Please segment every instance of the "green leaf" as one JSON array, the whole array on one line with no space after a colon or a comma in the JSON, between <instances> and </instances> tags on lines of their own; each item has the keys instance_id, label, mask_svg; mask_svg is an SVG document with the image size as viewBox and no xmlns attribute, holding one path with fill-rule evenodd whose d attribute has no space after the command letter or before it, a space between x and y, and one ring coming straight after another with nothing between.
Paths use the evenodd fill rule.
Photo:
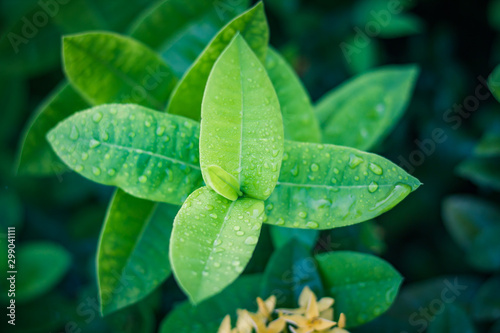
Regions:
<instances>
[{"instance_id":1,"label":"green leaf","mask_svg":"<svg viewBox=\"0 0 500 333\"><path fill-rule=\"evenodd\" d=\"M423 33L425 26L424 21L414 14L407 14L392 15L388 24L379 26L381 27L379 37L384 38L396 38L408 36Z\"/></svg>"},{"instance_id":2,"label":"green leaf","mask_svg":"<svg viewBox=\"0 0 500 333\"><path fill-rule=\"evenodd\" d=\"M324 142L351 147L363 150L370 150L383 139L399 120L404 112L410 100L418 73L418 67L414 65L406 65L402 66L388 66L379 68L353 78L339 86L321 98L316 107L316 113L322 127Z\"/></svg>"},{"instance_id":3,"label":"green leaf","mask_svg":"<svg viewBox=\"0 0 500 333\"><path fill-rule=\"evenodd\" d=\"M477 185L494 189L500 191L500 171L498 167L500 162L500 158L496 157L497 158L472 158L464 161L457 166L456 171L459 175L471 181Z\"/></svg>"},{"instance_id":4,"label":"green leaf","mask_svg":"<svg viewBox=\"0 0 500 333\"><path fill-rule=\"evenodd\" d=\"M187 2L183 0L166 0L155 5L136 19L130 30L130 35L137 40L141 41L155 50L170 64L176 75L182 76L203 49L224 25L247 7L249 1L215 0L216 1L194 0Z\"/></svg>"},{"instance_id":5,"label":"green leaf","mask_svg":"<svg viewBox=\"0 0 500 333\"><path fill-rule=\"evenodd\" d=\"M168 255L169 242L175 210L165 205L158 205L153 202L133 197L119 189L115 193L110 203L99 243L97 259L97 272L102 315L105 315L137 302L145 297L161 284L171 273Z\"/></svg>"},{"instance_id":6,"label":"green leaf","mask_svg":"<svg viewBox=\"0 0 500 333\"><path fill-rule=\"evenodd\" d=\"M475 149L475 154L481 157L485 157L500 156L500 132L497 130L493 130L488 132L483 136L478 144Z\"/></svg>"},{"instance_id":7,"label":"green leaf","mask_svg":"<svg viewBox=\"0 0 500 333\"><path fill-rule=\"evenodd\" d=\"M495 320L500 319L500 276L494 276L486 281L480 288L475 297L472 303L472 311L475 319L481 321L491 321Z\"/></svg>"},{"instance_id":8,"label":"green leaf","mask_svg":"<svg viewBox=\"0 0 500 333\"><path fill-rule=\"evenodd\" d=\"M230 174L220 167L216 165L211 165L205 168L205 174L206 182L210 188L217 189L217 192L232 201L236 200L238 197L243 195L240 189L240 185L238 180L234 176Z\"/></svg>"},{"instance_id":9,"label":"green leaf","mask_svg":"<svg viewBox=\"0 0 500 333\"><path fill-rule=\"evenodd\" d=\"M344 250L360 252L381 254L385 250L386 246L383 240L383 230L373 221L368 221L367 223L363 223L341 228L337 228L330 230L325 239L322 239L320 244L322 248L338 250Z\"/></svg>"},{"instance_id":10,"label":"green leaf","mask_svg":"<svg viewBox=\"0 0 500 333\"><path fill-rule=\"evenodd\" d=\"M276 226L271 226L270 231L271 236L273 244L275 248L280 248L293 239L299 241L310 249L314 247L319 237L319 230L308 230L292 228L288 228Z\"/></svg>"},{"instance_id":11,"label":"green leaf","mask_svg":"<svg viewBox=\"0 0 500 333\"><path fill-rule=\"evenodd\" d=\"M57 244L53 243L39 241L35 242L26 243L20 247L16 252L15 262L18 274L16 276L16 302L26 302L42 295L49 291L57 285L68 271L71 265L71 256L64 248ZM50 263L50 269L46 266ZM2 298L7 296L6 292Z\"/></svg>"},{"instance_id":12,"label":"green leaf","mask_svg":"<svg viewBox=\"0 0 500 333\"><path fill-rule=\"evenodd\" d=\"M305 88L291 66L286 61L278 52L269 47L265 63L265 67L278 97L281 108L284 126L285 138L291 140L305 142L321 142L321 132L318 121L314 113L310 98Z\"/></svg>"},{"instance_id":13,"label":"green leaf","mask_svg":"<svg viewBox=\"0 0 500 333\"><path fill-rule=\"evenodd\" d=\"M202 179L198 164L198 150L199 126L197 122L178 116L158 112L136 105L109 104L96 107L77 113L63 121L48 134L49 141L57 155L72 169L89 179L102 184L116 186L128 193L140 198L180 205L190 193L201 185Z\"/></svg>"},{"instance_id":14,"label":"green leaf","mask_svg":"<svg viewBox=\"0 0 500 333\"><path fill-rule=\"evenodd\" d=\"M292 240L274 252L268 264L264 273L262 287L262 293L266 298L272 295L276 295L278 307L296 307L299 296L304 287L308 286L319 296L323 294L323 287L320 276L316 268L316 263L314 258L310 253L310 249L300 242L296 240Z\"/></svg>"},{"instance_id":15,"label":"green leaf","mask_svg":"<svg viewBox=\"0 0 500 333\"><path fill-rule=\"evenodd\" d=\"M63 50L64 68L68 78L75 88L93 104L111 103L113 102L138 104L160 110L164 108L172 90L177 82L177 78L172 71L155 52L144 45L130 38L111 33L99 32L66 36L63 40Z\"/></svg>"},{"instance_id":16,"label":"green leaf","mask_svg":"<svg viewBox=\"0 0 500 333\"><path fill-rule=\"evenodd\" d=\"M252 311L256 308L256 298L261 296L260 289L262 279L261 275L246 275L240 277L233 283L219 294L195 306L191 304L187 301L182 303L171 312L168 315L161 324L159 332L164 333L176 332L177 333L190 333L195 332L216 333L224 317L229 313L235 320L236 314L236 309L240 308Z\"/></svg>"},{"instance_id":17,"label":"green leaf","mask_svg":"<svg viewBox=\"0 0 500 333\"><path fill-rule=\"evenodd\" d=\"M445 199L443 203L443 219L448 230L456 242L465 249L469 249L474 240L484 228L500 225L500 211L495 204L473 196L463 195L454 195Z\"/></svg>"},{"instance_id":18,"label":"green leaf","mask_svg":"<svg viewBox=\"0 0 500 333\"><path fill-rule=\"evenodd\" d=\"M500 65L498 65L493 71L490 75L488 79L488 85L491 91L497 100L500 101Z\"/></svg>"},{"instance_id":19,"label":"green leaf","mask_svg":"<svg viewBox=\"0 0 500 333\"><path fill-rule=\"evenodd\" d=\"M196 120L200 119L203 95L208 78L212 67L220 55L233 38L239 32L245 38L251 48L261 60L265 59L269 37L267 22L264 11L263 2L259 3L230 22L216 35L185 74L174 90L168 105L167 112L182 115Z\"/></svg>"},{"instance_id":20,"label":"green leaf","mask_svg":"<svg viewBox=\"0 0 500 333\"><path fill-rule=\"evenodd\" d=\"M365 323L377 317L387 310L393 302L397 293L403 277L387 262L372 255L346 251L338 251L321 254L315 257L318 263L318 269L323 279L326 295L335 298L334 312L337 317L341 313L345 313L347 320L347 327L354 327Z\"/></svg>"},{"instance_id":21,"label":"green leaf","mask_svg":"<svg viewBox=\"0 0 500 333\"><path fill-rule=\"evenodd\" d=\"M62 82L38 108L30 119L25 127L22 141L18 155L18 174L44 175L57 174L66 170L66 167L57 156L52 149L46 139L47 132L61 121L75 112L91 107L73 88L70 84Z\"/></svg>"},{"instance_id":22,"label":"green leaf","mask_svg":"<svg viewBox=\"0 0 500 333\"><path fill-rule=\"evenodd\" d=\"M431 321L427 333L454 333L458 332L469 333L475 333L476 331L474 325L472 321L469 317L466 312L459 307L452 303L443 306L443 311L437 314Z\"/></svg>"},{"instance_id":23,"label":"green leaf","mask_svg":"<svg viewBox=\"0 0 500 333\"><path fill-rule=\"evenodd\" d=\"M391 162L380 156L351 148L332 145L327 145L286 141L280 176L275 190L266 201L267 219L266 223L293 228L328 229L359 223L373 218L391 209L409 194L420 186L419 181Z\"/></svg>"},{"instance_id":24,"label":"green leaf","mask_svg":"<svg viewBox=\"0 0 500 333\"><path fill-rule=\"evenodd\" d=\"M259 238L262 221L264 217L264 206L262 201L248 198L242 198L235 201L228 200L206 187L203 187L192 193L184 203L175 219L170 246L170 260L176 279L182 288L188 295L192 303L198 303L220 292L240 275L251 257Z\"/></svg>"},{"instance_id":25,"label":"green leaf","mask_svg":"<svg viewBox=\"0 0 500 333\"><path fill-rule=\"evenodd\" d=\"M264 200L272 193L278 178L283 152L283 125L278 98L263 66L241 35L237 34L215 64L208 80L203 100L200 142L200 161L202 173L206 184L224 197L234 200L238 190L251 197ZM214 182L207 169L212 166L217 166L236 179L239 186L236 190L228 191L226 183Z\"/></svg>"},{"instance_id":26,"label":"green leaf","mask_svg":"<svg viewBox=\"0 0 500 333\"><path fill-rule=\"evenodd\" d=\"M500 270L500 256L498 255L500 252L500 244L498 241L500 238L500 225L494 225L496 226L487 227L481 230L472 242L467 254L467 261L477 268L483 271L495 271Z\"/></svg>"}]
</instances>

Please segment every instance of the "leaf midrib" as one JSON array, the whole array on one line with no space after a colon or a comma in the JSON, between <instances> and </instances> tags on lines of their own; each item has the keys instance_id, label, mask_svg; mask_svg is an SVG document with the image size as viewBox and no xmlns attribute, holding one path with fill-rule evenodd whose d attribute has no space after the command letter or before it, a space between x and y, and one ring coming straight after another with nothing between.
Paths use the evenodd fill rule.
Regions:
<instances>
[{"instance_id":1,"label":"leaf midrib","mask_svg":"<svg viewBox=\"0 0 500 333\"><path fill-rule=\"evenodd\" d=\"M308 184L299 184L295 183L283 182L278 181L277 184L278 185L288 186L293 187L302 187L319 188L323 188L342 189L361 188L365 188L369 187L369 183L368 185L338 185L334 186L330 185ZM394 184L384 184L380 185L379 183L378 188L385 187L392 187L396 185Z\"/></svg>"},{"instance_id":2,"label":"leaf midrib","mask_svg":"<svg viewBox=\"0 0 500 333\"><path fill-rule=\"evenodd\" d=\"M161 159L167 160L172 162L175 163L181 164L186 166L191 167L197 170L201 170L199 165L196 165L180 160L166 156L158 154L138 148L135 148L118 145L105 142L98 140L92 139L100 143L100 145L106 146L112 148L120 150L125 150L130 152L134 152L140 154L144 154ZM84 141L89 141L90 143L90 140L78 139Z\"/></svg>"}]
</instances>

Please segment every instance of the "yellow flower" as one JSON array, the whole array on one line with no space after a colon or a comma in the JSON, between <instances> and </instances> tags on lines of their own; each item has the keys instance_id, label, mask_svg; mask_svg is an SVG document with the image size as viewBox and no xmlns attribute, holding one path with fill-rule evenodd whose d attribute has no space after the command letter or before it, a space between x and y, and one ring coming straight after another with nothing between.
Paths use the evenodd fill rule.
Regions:
<instances>
[{"instance_id":1,"label":"yellow flower","mask_svg":"<svg viewBox=\"0 0 500 333\"><path fill-rule=\"evenodd\" d=\"M218 330L218 333L239 333L237 329L231 329L231 319L229 315L226 315L223 320Z\"/></svg>"},{"instance_id":2,"label":"yellow flower","mask_svg":"<svg viewBox=\"0 0 500 333\"><path fill-rule=\"evenodd\" d=\"M302 291L299 297L298 304L299 302L299 309L278 309L277 311L282 313L289 314L301 315L305 314L310 300L312 297L316 298L315 294L312 291L307 285ZM333 309L330 309L334 303L334 299L329 297L322 297L317 303L318 310L320 313L320 317L330 320L333 320Z\"/></svg>"},{"instance_id":3,"label":"yellow flower","mask_svg":"<svg viewBox=\"0 0 500 333\"><path fill-rule=\"evenodd\" d=\"M346 324L346 318L344 314L342 312L339 317L338 325L332 329L324 332L327 333L349 333L348 331L344 329L344 328Z\"/></svg>"},{"instance_id":4,"label":"yellow flower","mask_svg":"<svg viewBox=\"0 0 500 333\"><path fill-rule=\"evenodd\" d=\"M302 303L307 295L308 301L307 306L303 315L298 314L286 315L282 315L281 318L283 318L288 322L298 327L297 328L289 327L292 332L297 333L306 333L324 331L334 326L337 322L320 317L320 304L322 310L325 311L333 305L333 299L327 299L322 302L318 302L316 296L309 289L303 291L299 299L299 303L302 309ZM307 294L303 298L302 294ZM327 314L331 314L329 310Z\"/></svg>"}]
</instances>

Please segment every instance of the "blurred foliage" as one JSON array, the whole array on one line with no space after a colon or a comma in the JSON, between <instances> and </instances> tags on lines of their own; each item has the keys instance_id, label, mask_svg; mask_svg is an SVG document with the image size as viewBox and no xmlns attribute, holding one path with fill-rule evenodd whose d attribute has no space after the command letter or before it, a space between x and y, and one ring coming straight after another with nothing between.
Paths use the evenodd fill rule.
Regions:
<instances>
[{"instance_id":1,"label":"blurred foliage","mask_svg":"<svg viewBox=\"0 0 500 333\"><path fill-rule=\"evenodd\" d=\"M374 151L405 167L425 184L410 199L371 222L320 233L314 251L350 250L382 254L404 277L403 287L391 309L379 318L359 328L354 332L463 332L474 325L477 332L500 332L498 271L499 267L499 195L500 163L499 159L500 105L492 96L483 100L489 75L500 62L500 1L408 1L399 14L391 14L387 25L382 28L381 14L388 10L388 2L376 0L338 1L316 0L265 0L271 32L271 44L285 55L302 80L314 100L353 75L383 64L418 63L422 71L411 106L395 129ZM162 332L196 316L209 316L212 310L220 317L238 307L252 307L259 275L250 283L241 282L249 292L228 290L188 316L177 309L190 306L171 277L158 291L139 303L107 317L100 318L95 277L95 251L100 230L112 189L89 182L55 165L57 175L40 179L15 175L16 149L28 118L64 77L60 67L60 43L62 34L93 30L130 31L135 21L160 2L151 0L65 1L44 1L55 5L44 8L35 0L4 1L0 1L0 97L3 103L0 113L0 234L3 252L7 226L16 226L18 255L31 264L29 275L17 285L32 283L31 279L44 282L18 296L16 328L23 332L73 331L92 332L155 332L166 314L172 314L162 325ZM287 236L266 228L246 273L263 273L274 246L283 246ZM444 140L433 140L435 129L442 129ZM342 45L351 45L351 57L346 57ZM0 324L2 333L11 331L3 319ZM5 264L2 260L0 278L5 281ZM496 89L495 73L490 80L492 91ZM44 248L30 255L34 246ZM207 318L206 325L219 326ZM55 250L48 260L42 257Z\"/></svg>"}]
</instances>

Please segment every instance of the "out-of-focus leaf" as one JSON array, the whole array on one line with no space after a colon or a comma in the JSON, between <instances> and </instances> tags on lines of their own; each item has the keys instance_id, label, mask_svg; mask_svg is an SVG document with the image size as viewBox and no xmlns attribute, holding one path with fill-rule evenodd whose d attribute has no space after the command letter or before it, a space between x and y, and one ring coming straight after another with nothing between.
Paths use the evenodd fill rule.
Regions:
<instances>
[{"instance_id":1,"label":"out-of-focus leaf","mask_svg":"<svg viewBox=\"0 0 500 333\"><path fill-rule=\"evenodd\" d=\"M241 277L219 294L195 306L186 301L177 306L163 321L160 328L160 333L168 333L172 332L181 333L191 333L195 332L216 333L219 326L225 316L229 313L235 320L236 309L240 308L252 311L256 308L256 297L262 296L260 289L262 279L262 275L247 275Z\"/></svg>"},{"instance_id":2,"label":"out-of-focus leaf","mask_svg":"<svg viewBox=\"0 0 500 333\"><path fill-rule=\"evenodd\" d=\"M478 144L475 149L475 154L482 157L500 156L500 131L496 130L491 130L493 131L488 132L483 136Z\"/></svg>"},{"instance_id":3,"label":"out-of-focus leaf","mask_svg":"<svg viewBox=\"0 0 500 333\"><path fill-rule=\"evenodd\" d=\"M323 130L323 142L352 147L363 150L370 150L387 135L400 119L408 104L419 72L418 67L414 65L404 65L402 66L387 66L375 69L367 73L362 74L347 81L321 98L316 107L316 114Z\"/></svg>"},{"instance_id":4,"label":"out-of-focus leaf","mask_svg":"<svg viewBox=\"0 0 500 333\"><path fill-rule=\"evenodd\" d=\"M223 52L213 67L207 82L203 99L200 141L200 164L205 183L217 193L231 200L235 200L242 193L252 198L263 200L267 199L274 189L279 175L282 160L284 140L283 123L278 98L262 64L241 35L237 34ZM209 168L214 166L233 177L237 187L228 186L228 182L213 174Z\"/></svg>"},{"instance_id":5,"label":"out-of-focus leaf","mask_svg":"<svg viewBox=\"0 0 500 333\"><path fill-rule=\"evenodd\" d=\"M288 228L276 226L271 226L270 232L274 247L277 249L283 246L294 238L295 241L299 241L311 249L313 248L317 241L319 236L319 230L298 229L294 228Z\"/></svg>"},{"instance_id":6,"label":"out-of-focus leaf","mask_svg":"<svg viewBox=\"0 0 500 333\"><path fill-rule=\"evenodd\" d=\"M467 333L475 333L476 331L474 325L472 321L464 310L457 306L452 303L444 305L444 310L433 318L431 322L427 331L429 333L456 333L460 332Z\"/></svg>"},{"instance_id":7,"label":"out-of-focus leaf","mask_svg":"<svg viewBox=\"0 0 500 333\"><path fill-rule=\"evenodd\" d=\"M488 85L491 91L497 100L500 101L500 65L498 65L493 71L490 75L488 79Z\"/></svg>"},{"instance_id":8,"label":"out-of-focus leaf","mask_svg":"<svg viewBox=\"0 0 500 333\"><path fill-rule=\"evenodd\" d=\"M38 242L24 243L16 252L15 265L14 269L18 272L16 275L16 302L25 302L33 299L47 292L57 285L70 268L71 262L71 255L62 247L54 243L42 242ZM2 297L6 299L6 294Z\"/></svg>"},{"instance_id":9,"label":"out-of-focus leaf","mask_svg":"<svg viewBox=\"0 0 500 333\"><path fill-rule=\"evenodd\" d=\"M274 191L266 201L267 218L266 223L293 228L316 229L328 229L362 222L375 217L391 209L409 194L420 186L420 182L416 179L391 162L377 155L359 151L352 148L330 145L286 141L282 167L278 183Z\"/></svg>"},{"instance_id":10,"label":"out-of-focus leaf","mask_svg":"<svg viewBox=\"0 0 500 333\"><path fill-rule=\"evenodd\" d=\"M392 15L388 21L388 23L384 25L380 25L381 29L380 30L379 37L384 38L395 38L413 35L418 34L423 32L425 27L424 22L419 17L412 14L402 14L398 15Z\"/></svg>"},{"instance_id":11,"label":"out-of-focus leaf","mask_svg":"<svg viewBox=\"0 0 500 333\"><path fill-rule=\"evenodd\" d=\"M154 111L137 105L123 104L107 104L77 113L57 125L48 135L49 142L62 160L72 169L89 179L102 184L116 186L133 195L144 199L180 205L190 193L201 185L202 179L198 163L199 159L198 147L199 125L195 121L182 117Z\"/></svg>"},{"instance_id":12,"label":"out-of-focus leaf","mask_svg":"<svg viewBox=\"0 0 500 333\"><path fill-rule=\"evenodd\" d=\"M188 295L192 303L198 303L220 292L241 274L251 257L259 238L262 221L264 217L264 205L262 201L249 198L241 198L235 201L231 201L219 195L206 186L195 191L187 198L175 219L170 246L170 260L176 279L182 288Z\"/></svg>"},{"instance_id":13,"label":"out-of-focus leaf","mask_svg":"<svg viewBox=\"0 0 500 333\"><path fill-rule=\"evenodd\" d=\"M169 243L174 214L169 211L169 207L165 205L158 205L153 202L134 197L118 189L110 203L99 244L97 259L97 273L99 284L99 293L101 301L101 311L105 315L137 302L147 296L170 275L171 271L168 257Z\"/></svg>"},{"instance_id":14,"label":"out-of-focus leaf","mask_svg":"<svg viewBox=\"0 0 500 333\"><path fill-rule=\"evenodd\" d=\"M172 67L177 76L182 76L203 49L224 25L245 9L248 5L248 0L235 1L231 0L196 0L187 2L182 0L167 0L158 3L138 17L130 29L130 35L158 52Z\"/></svg>"},{"instance_id":15,"label":"out-of-focus leaf","mask_svg":"<svg viewBox=\"0 0 500 333\"><path fill-rule=\"evenodd\" d=\"M445 225L455 241L465 249L469 249L475 238L480 234L483 229L497 225L500 225L500 209L492 203L476 197L465 195L453 195L444 200L443 205L443 217Z\"/></svg>"},{"instance_id":16,"label":"out-of-focus leaf","mask_svg":"<svg viewBox=\"0 0 500 333\"><path fill-rule=\"evenodd\" d=\"M482 321L491 321L495 320L500 319L500 276L494 276L485 282L480 288L472 304L472 311L475 319Z\"/></svg>"},{"instance_id":17,"label":"out-of-focus leaf","mask_svg":"<svg viewBox=\"0 0 500 333\"><path fill-rule=\"evenodd\" d=\"M500 238L500 224L494 226L482 228L472 242L467 254L467 261L479 269L487 271L500 270L500 242L498 241Z\"/></svg>"},{"instance_id":18,"label":"out-of-focus leaf","mask_svg":"<svg viewBox=\"0 0 500 333\"><path fill-rule=\"evenodd\" d=\"M111 33L99 32L97 33L86 33L68 36L63 38L63 49L64 67L67 77L74 87L94 105L105 103L133 103L160 110L164 108L172 90L177 82L177 78L170 68L155 52L144 45L130 38Z\"/></svg>"},{"instance_id":19,"label":"out-of-focus leaf","mask_svg":"<svg viewBox=\"0 0 500 333\"><path fill-rule=\"evenodd\" d=\"M485 187L489 187L495 190L500 191L500 158L472 158L462 162L457 166L456 171L459 175L471 181L477 185Z\"/></svg>"},{"instance_id":20,"label":"out-of-focus leaf","mask_svg":"<svg viewBox=\"0 0 500 333\"><path fill-rule=\"evenodd\" d=\"M393 302L397 293L403 277L388 263L383 260L372 255L358 253L347 251L337 251L317 255L318 269L323 280L326 295L335 298L334 311L337 320L340 313L344 313L347 318L347 327L354 327L365 323L377 317L387 310Z\"/></svg>"},{"instance_id":21,"label":"out-of-focus leaf","mask_svg":"<svg viewBox=\"0 0 500 333\"><path fill-rule=\"evenodd\" d=\"M370 39L366 44L361 47L356 44L355 40L356 36L352 36L347 42L339 44L343 53L344 59L347 65L349 72L353 75L357 75L377 66L379 64L382 50L381 51L380 42L376 39Z\"/></svg>"},{"instance_id":22,"label":"out-of-focus leaf","mask_svg":"<svg viewBox=\"0 0 500 333\"><path fill-rule=\"evenodd\" d=\"M202 100L205 88L210 72L214 64L220 55L229 43L239 31L251 48L261 60L265 59L269 37L269 32L266 18L265 16L263 2L259 3L230 22L216 35L185 74L175 89L172 95L167 108L167 112L185 116L196 120L200 120Z\"/></svg>"},{"instance_id":23,"label":"out-of-focus leaf","mask_svg":"<svg viewBox=\"0 0 500 333\"><path fill-rule=\"evenodd\" d=\"M381 254L384 251L386 246L382 238L380 227L373 221L368 221L368 222L340 228L336 228L329 231L328 235L319 245L327 249L338 250L346 250Z\"/></svg>"},{"instance_id":24,"label":"out-of-focus leaf","mask_svg":"<svg viewBox=\"0 0 500 333\"><path fill-rule=\"evenodd\" d=\"M46 139L47 132L62 120L77 111L90 107L90 106L73 88L70 84L63 82L49 96L43 104L35 112L25 127L22 141L19 152L18 172L21 174L42 175L58 174L64 172L67 168L61 161L53 151Z\"/></svg>"},{"instance_id":25,"label":"out-of-focus leaf","mask_svg":"<svg viewBox=\"0 0 500 333\"><path fill-rule=\"evenodd\" d=\"M305 286L311 288L320 297L323 293L323 286L318 272L316 268L316 262L314 258L311 254L309 248L296 239L293 239L283 246L274 252L267 266L263 276L262 292L265 298L272 295L276 296L278 306L291 308L296 307L299 296Z\"/></svg>"},{"instance_id":26,"label":"out-of-focus leaf","mask_svg":"<svg viewBox=\"0 0 500 333\"><path fill-rule=\"evenodd\" d=\"M305 88L291 66L286 61L278 52L271 48L267 52L265 67L271 80L277 95L281 109L285 134L285 139L304 142L321 142L321 132L318 121L314 113L310 98Z\"/></svg>"}]
</instances>

